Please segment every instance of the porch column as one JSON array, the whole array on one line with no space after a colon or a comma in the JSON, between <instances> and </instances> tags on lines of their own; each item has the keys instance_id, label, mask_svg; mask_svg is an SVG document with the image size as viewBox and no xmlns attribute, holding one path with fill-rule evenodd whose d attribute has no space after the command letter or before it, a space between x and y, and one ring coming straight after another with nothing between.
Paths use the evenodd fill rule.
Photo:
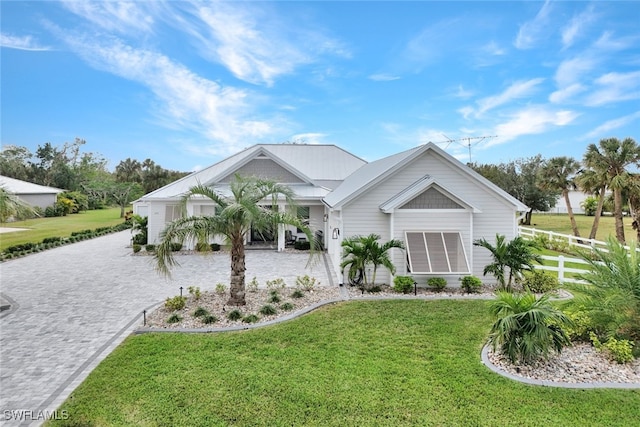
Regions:
<instances>
[{"instance_id":1,"label":"porch column","mask_svg":"<svg viewBox=\"0 0 640 427\"><path fill-rule=\"evenodd\" d=\"M284 251L285 247L285 225L283 224L278 224L278 232L277 247L278 252L280 252ZM278 204L278 211L280 212L284 212L286 208L286 206L282 204Z\"/></svg>"}]
</instances>

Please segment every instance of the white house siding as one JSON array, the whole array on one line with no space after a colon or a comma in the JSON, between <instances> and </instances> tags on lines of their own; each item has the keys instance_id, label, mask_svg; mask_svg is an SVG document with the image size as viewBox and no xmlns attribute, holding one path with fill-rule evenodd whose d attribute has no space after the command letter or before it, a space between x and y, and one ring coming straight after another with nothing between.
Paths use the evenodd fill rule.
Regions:
<instances>
[{"instance_id":1,"label":"white house siding","mask_svg":"<svg viewBox=\"0 0 640 427\"><path fill-rule=\"evenodd\" d=\"M57 194L16 194L17 197L26 203L32 206L37 207L44 209L56 203L57 198Z\"/></svg>"},{"instance_id":2,"label":"white house siding","mask_svg":"<svg viewBox=\"0 0 640 427\"><path fill-rule=\"evenodd\" d=\"M482 212L475 213L466 228L470 230L463 237L468 259L474 274L487 282L493 282L493 277L482 278L482 269L491 260L488 251L470 246L475 239L485 237L492 242L496 233L505 234L508 240L516 236L517 226L515 208L504 199L492 191L481 182L474 179L446 161L433 151L427 152L403 167L377 186L365 192L345 205L342 213L343 221L342 228L348 232L341 237L347 237L358 234L364 235L375 232L382 236L382 242L390 239L390 227L389 214L381 213L379 206L427 174L433 177L437 183L465 202ZM450 229L451 220L455 215L448 209L445 215L435 215L429 219L428 228L432 230L439 229ZM398 224L394 225L394 237L404 239ZM395 261L398 271L404 271L404 260ZM388 281L390 277L384 277L381 271L380 280ZM404 215L397 208L393 216ZM461 225L458 218L456 226Z\"/></svg>"}]
</instances>

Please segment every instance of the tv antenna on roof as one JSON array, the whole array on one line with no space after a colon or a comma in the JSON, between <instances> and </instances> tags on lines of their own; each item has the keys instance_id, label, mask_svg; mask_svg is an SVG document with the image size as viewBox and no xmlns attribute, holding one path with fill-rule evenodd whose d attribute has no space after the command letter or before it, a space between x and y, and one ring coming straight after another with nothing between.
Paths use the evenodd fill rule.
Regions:
<instances>
[{"instance_id":1,"label":"tv antenna on roof","mask_svg":"<svg viewBox=\"0 0 640 427\"><path fill-rule=\"evenodd\" d=\"M471 148L472 144L478 144L486 139L493 138L497 138L497 135L491 136L470 137L466 137L457 139L452 139L444 134L442 134L448 141L441 141L449 143L445 147L445 149L448 148L451 143L458 143L458 144L468 148L469 158L469 163L471 163Z\"/></svg>"}]
</instances>

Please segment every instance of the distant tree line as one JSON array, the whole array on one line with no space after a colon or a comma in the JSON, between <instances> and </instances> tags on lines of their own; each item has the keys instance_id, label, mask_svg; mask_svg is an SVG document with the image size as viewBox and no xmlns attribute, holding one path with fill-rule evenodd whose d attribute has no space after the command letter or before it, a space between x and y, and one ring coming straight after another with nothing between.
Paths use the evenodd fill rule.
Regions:
<instances>
[{"instance_id":1,"label":"distant tree line","mask_svg":"<svg viewBox=\"0 0 640 427\"><path fill-rule=\"evenodd\" d=\"M600 218L605 208L613 213L616 225L616 237L619 242L625 243L623 219L625 213L632 214L632 226L637 232L637 239L640 240L640 174L632 172L630 168L640 166L640 147L632 137L621 140L615 138L607 138L588 145L581 161L565 156L544 159L539 155L498 164L485 164L469 163L470 167L525 204L531 209L523 217L523 225L530 225L533 210L546 212L553 208L559 196L564 198L574 235L580 237L569 197L570 190L580 190L589 195L582 207L595 218L588 238L595 239Z\"/></svg>"},{"instance_id":2,"label":"distant tree line","mask_svg":"<svg viewBox=\"0 0 640 427\"><path fill-rule=\"evenodd\" d=\"M108 161L98 153L82 151L86 141L77 137L73 143L66 142L61 146L55 146L48 142L38 146L34 154L26 147L8 145L3 147L0 153L0 173L5 176L41 185L54 187L67 190L58 197L58 202L46 214L52 216L63 215L89 209L97 209L115 205L120 206L123 218L125 208L129 203L143 195L187 175L188 173L164 169L149 158L141 162L130 158L120 161L112 174L107 168Z\"/></svg>"}]
</instances>

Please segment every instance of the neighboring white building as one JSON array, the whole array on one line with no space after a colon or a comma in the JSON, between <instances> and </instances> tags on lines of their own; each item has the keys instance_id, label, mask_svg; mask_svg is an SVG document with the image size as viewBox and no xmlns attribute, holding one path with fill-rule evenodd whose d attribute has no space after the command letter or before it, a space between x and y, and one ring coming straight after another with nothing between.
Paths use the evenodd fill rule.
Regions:
<instances>
[{"instance_id":1,"label":"neighboring white building","mask_svg":"<svg viewBox=\"0 0 640 427\"><path fill-rule=\"evenodd\" d=\"M177 217L180 197L192 186L200 182L224 192L235 173L269 178L288 185L295 193L303 214L308 214L311 230L319 231L340 281L341 243L347 237L375 233L382 236L381 243L393 238L406 242L406 250L393 249L391 256L399 274L411 274L422 284L428 275L446 277L452 285L458 284L458 277L471 274L481 277L484 266L491 261L489 251L473 246L473 241L483 237L492 242L498 233L510 239L517 236L517 212L528 210L525 205L433 144L430 143L369 163L333 145L267 144L253 146L208 168L190 175L142 197L134 203L134 213L149 217L149 243L155 243L166 224ZM201 200L191 200L187 205L187 215L213 215L216 208ZM280 228L277 239L278 251L285 248L285 235L297 230ZM391 279L385 269L379 269L378 280L389 283ZM248 245L260 237L253 235L248 237Z\"/></svg>"},{"instance_id":2,"label":"neighboring white building","mask_svg":"<svg viewBox=\"0 0 640 427\"><path fill-rule=\"evenodd\" d=\"M586 199L592 195L585 193L580 190L569 190L569 199L571 204L572 210L574 214L584 214L585 212L582 206L582 204ZM550 210L549 213L567 214L568 212L564 196L560 195L557 200L555 207Z\"/></svg>"},{"instance_id":3,"label":"neighboring white building","mask_svg":"<svg viewBox=\"0 0 640 427\"><path fill-rule=\"evenodd\" d=\"M0 175L0 186L9 192L14 194L23 201L34 207L39 207L43 209L54 204L57 199L57 194L64 192L65 190L52 187L44 186Z\"/></svg>"}]
</instances>

